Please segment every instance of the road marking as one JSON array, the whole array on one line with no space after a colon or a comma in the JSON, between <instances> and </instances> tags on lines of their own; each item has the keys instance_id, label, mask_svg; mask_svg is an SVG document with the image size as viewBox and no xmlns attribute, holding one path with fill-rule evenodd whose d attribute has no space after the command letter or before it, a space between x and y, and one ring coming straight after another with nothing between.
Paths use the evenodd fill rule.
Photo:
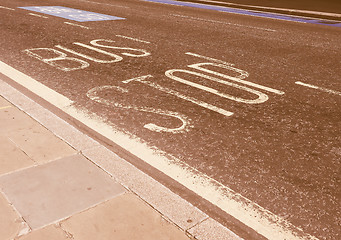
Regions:
<instances>
[{"instance_id":1,"label":"road marking","mask_svg":"<svg viewBox=\"0 0 341 240\"><path fill-rule=\"evenodd\" d=\"M60 6L31 6L29 7L19 7L19 8L27 10L33 11L50 15L67 19L80 22L95 21L117 20L121 20L126 19L120 17L103 14L92 12L76 9Z\"/></svg>"},{"instance_id":2,"label":"road marking","mask_svg":"<svg viewBox=\"0 0 341 240\"><path fill-rule=\"evenodd\" d=\"M79 27L87 29L91 29L89 27L80 25L78 24L76 24L68 22L63 22L66 24Z\"/></svg>"},{"instance_id":3,"label":"road marking","mask_svg":"<svg viewBox=\"0 0 341 240\"><path fill-rule=\"evenodd\" d=\"M246 71L232 67L233 66L228 66L224 64L208 63L198 63L196 64L192 64L187 66L191 68L192 68L212 74L237 82L257 88L270 92L280 95L286 94L285 93L285 92L275 89L258 84L249 81L243 80L245 78L249 76L249 75ZM223 68L240 73L240 76L236 77L229 76L225 74L214 71L202 67L200 67L204 65L209 65ZM219 83L226 84L226 81L220 80L222 81L218 81Z\"/></svg>"},{"instance_id":4,"label":"road marking","mask_svg":"<svg viewBox=\"0 0 341 240\"><path fill-rule=\"evenodd\" d=\"M104 5L115 7L123 8L128 9L130 9L130 7L118 5L115 3L116 4L112 4L102 3L96 2L85 0L77 0L79 1L91 3L93 4Z\"/></svg>"},{"instance_id":5,"label":"road marking","mask_svg":"<svg viewBox=\"0 0 341 240\"><path fill-rule=\"evenodd\" d=\"M75 45L77 45L114 58L113 60L103 60L92 57L85 54L80 53L68 48L64 47L60 45L56 45L55 47L70 53L98 63L113 63L118 62L123 60L122 56L109 52L105 51L101 49L93 47L93 46L111 49L129 51L127 52L121 52L120 54L125 56L132 57L144 57L152 54L143 49L138 49L126 47L122 47L112 46L112 43L116 42L112 40L102 39L91 40L90 43L92 46L77 42L72 43ZM22 50L29 55L60 70L65 71L70 71L83 69L89 67L90 65L89 63L83 60L76 58L72 57L68 57L66 53L56 50L52 48L35 48L31 49ZM56 57L46 58L43 57L47 55L38 55L42 52L49 52L48 56L51 56L52 52ZM71 62L77 63L78 67L70 67ZM134 55L131 51L136 52ZM102 42L104 43L97 43ZM108 45L104 44L107 43Z\"/></svg>"},{"instance_id":6,"label":"road marking","mask_svg":"<svg viewBox=\"0 0 341 240\"><path fill-rule=\"evenodd\" d=\"M296 83L296 84L300 85L314 89L315 89L325 92L332 94L338 95L341 96L341 92L325 88L316 86L314 85L309 84L298 81L294 83Z\"/></svg>"},{"instance_id":7,"label":"road marking","mask_svg":"<svg viewBox=\"0 0 341 240\"><path fill-rule=\"evenodd\" d=\"M216 95L226 99L232 100L238 102L250 104L256 104L263 103L268 100L268 96L265 94L256 90L240 85L223 80L216 78L200 73L192 71L181 69L172 69L165 72L165 75L170 78L174 80L187 85ZM258 98L256 99L245 99L240 97L236 97L229 94L223 93L213 88L201 85L202 84L195 83L174 75L175 72L180 72L189 74L207 79L216 82L220 83L246 91L254 94L258 96Z\"/></svg>"},{"instance_id":8,"label":"road marking","mask_svg":"<svg viewBox=\"0 0 341 240\"><path fill-rule=\"evenodd\" d=\"M185 54L200 58L216 62L224 64L230 66L234 66L234 64L230 63L217 59L209 57L194 53L188 52L185 53Z\"/></svg>"},{"instance_id":9,"label":"road marking","mask_svg":"<svg viewBox=\"0 0 341 240\"><path fill-rule=\"evenodd\" d=\"M115 36L119 37L132 40L144 43L150 44L151 42L146 41L135 38L125 36L121 35L117 35Z\"/></svg>"},{"instance_id":10,"label":"road marking","mask_svg":"<svg viewBox=\"0 0 341 240\"><path fill-rule=\"evenodd\" d=\"M8 105L10 106L6 106L0 107L0 110L11 108L13 106Z\"/></svg>"},{"instance_id":11,"label":"road marking","mask_svg":"<svg viewBox=\"0 0 341 240\"><path fill-rule=\"evenodd\" d=\"M0 8L14 11L15 9L2 6L0 6Z\"/></svg>"},{"instance_id":12,"label":"road marking","mask_svg":"<svg viewBox=\"0 0 341 240\"><path fill-rule=\"evenodd\" d=\"M60 51L56 50L52 48L35 48L33 49L26 49L22 51L26 53L26 54L54 67L58 69L66 72L69 71L77 70L86 68L90 66L91 65L87 62L77 58L69 57L64 53ZM36 53L33 52L35 51L39 51L37 52L45 51L54 53L57 57L46 58ZM57 64L58 61L62 62L69 61L78 63L79 67L69 67L69 65L63 66L63 64Z\"/></svg>"},{"instance_id":13,"label":"road marking","mask_svg":"<svg viewBox=\"0 0 341 240\"><path fill-rule=\"evenodd\" d=\"M99 63L113 63L118 62L123 60L123 58L121 56L111 53L105 51L97 48L80 43L75 42L74 44L77 45L84 47L103 54L106 55L110 56L114 58L113 60L102 60L80 53L68 48L64 47L60 45L56 45L55 47L76 55L92 61Z\"/></svg>"},{"instance_id":14,"label":"road marking","mask_svg":"<svg viewBox=\"0 0 341 240\"><path fill-rule=\"evenodd\" d=\"M221 21L212 20L200 18L187 16L183 15L173 14L170 15L184 18L186 18L201 21L216 23L237 26L248 28L256 29L261 30L273 32L276 32L277 30L266 28L255 27L247 25L239 24L230 23Z\"/></svg>"},{"instance_id":15,"label":"road marking","mask_svg":"<svg viewBox=\"0 0 341 240\"><path fill-rule=\"evenodd\" d=\"M38 17L47 19L48 17L36 14L32 13L27 13L30 15Z\"/></svg>"},{"instance_id":16,"label":"road marking","mask_svg":"<svg viewBox=\"0 0 341 240\"><path fill-rule=\"evenodd\" d=\"M109 126L101 117L91 112L84 108L77 108L71 105L73 102L64 96L43 85L32 78L24 74L4 63L0 61L0 72L25 87L54 105L92 129L116 143L116 144L172 178L187 188L205 199L262 235L268 239L285 240L283 239L298 240L316 240L318 239L304 232L300 228L296 227L286 220L276 215L234 191L233 190L176 158L158 149L150 147L145 141L129 133L125 133L117 129L113 126Z\"/></svg>"},{"instance_id":17,"label":"road marking","mask_svg":"<svg viewBox=\"0 0 341 240\"><path fill-rule=\"evenodd\" d=\"M126 83L128 83L132 81L137 81L139 82L147 85L163 92L173 95L177 97L193 103L200 106L226 116L228 117L233 115L234 113L220 108L202 101L196 99L191 97L189 97L169 88L160 86L160 85L147 80L145 79L153 77L152 75L146 75L144 76L138 77L131 79L123 81L121 82Z\"/></svg>"},{"instance_id":18,"label":"road marking","mask_svg":"<svg viewBox=\"0 0 341 240\"><path fill-rule=\"evenodd\" d=\"M128 105L121 104L116 102L112 99L106 99L100 96L100 91L111 90L115 90L122 93L130 92L126 89L118 86L100 86L90 89L87 93L87 97L96 102L112 107L116 107L126 109L131 109L137 111L151 113L171 117L176 118L182 122L181 126L176 128L170 128L159 126L153 123L149 123L144 125L145 128L156 132L180 133L185 132L183 131L188 131L189 127L191 127L189 119L185 116L177 112L165 110L149 107L140 107Z\"/></svg>"}]
</instances>

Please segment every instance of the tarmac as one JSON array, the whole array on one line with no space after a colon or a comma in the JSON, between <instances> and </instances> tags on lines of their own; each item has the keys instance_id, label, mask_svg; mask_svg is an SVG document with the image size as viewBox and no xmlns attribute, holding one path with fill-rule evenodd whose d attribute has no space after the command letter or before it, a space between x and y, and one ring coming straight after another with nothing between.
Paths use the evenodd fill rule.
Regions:
<instances>
[{"instance_id":1,"label":"tarmac","mask_svg":"<svg viewBox=\"0 0 341 240\"><path fill-rule=\"evenodd\" d=\"M72 239L76 240L139 239L177 240L196 239L241 239L235 234L177 195L99 143L7 83L0 79L0 240L38 240L42 239L57 240Z\"/></svg>"}]
</instances>

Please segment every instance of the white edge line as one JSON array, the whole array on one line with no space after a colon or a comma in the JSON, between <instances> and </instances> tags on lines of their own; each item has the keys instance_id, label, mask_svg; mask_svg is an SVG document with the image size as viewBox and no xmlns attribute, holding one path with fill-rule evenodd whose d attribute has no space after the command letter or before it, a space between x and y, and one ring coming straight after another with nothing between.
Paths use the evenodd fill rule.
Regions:
<instances>
[{"instance_id":1,"label":"white edge line","mask_svg":"<svg viewBox=\"0 0 341 240\"><path fill-rule=\"evenodd\" d=\"M239 194L206 175L191 167L187 164L159 150L153 149L139 139L126 133L121 132L106 124L100 117L93 114L84 109L79 109L69 105L73 103L64 96L47 87L28 76L0 61L0 70L3 74L22 85L59 108L97 132L108 138L120 146L180 183L197 194L210 202L267 238L271 239L312 240L317 240L317 238L303 232L300 228L296 227L284 219L279 217Z\"/></svg>"},{"instance_id":2,"label":"white edge line","mask_svg":"<svg viewBox=\"0 0 341 240\"><path fill-rule=\"evenodd\" d=\"M30 13L27 14L38 17L47 19L48 17L47 16L43 16L38 14Z\"/></svg>"},{"instance_id":3,"label":"white edge line","mask_svg":"<svg viewBox=\"0 0 341 240\"><path fill-rule=\"evenodd\" d=\"M66 24L79 27L87 29L89 29L91 28L81 25L68 22L63 22Z\"/></svg>"},{"instance_id":4,"label":"white edge line","mask_svg":"<svg viewBox=\"0 0 341 240\"><path fill-rule=\"evenodd\" d=\"M126 36L121 35L117 35L115 36L127 39L130 39L131 40L140 42L149 44L152 43L144 40L139 39Z\"/></svg>"},{"instance_id":5,"label":"white edge line","mask_svg":"<svg viewBox=\"0 0 341 240\"><path fill-rule=\"evenodd\" d=\"M294 83L296 84L307 87L314 89L315 89L325 92L338 95L341 96L341 92L325 88L309 84L298 81Z\"/></svg>"},{"instance_id":6,"label":"white edge line","mask_svg":"<svg viewBox=\"0 0 341 240\"><path fill-rule=\"evenodd\" d=\"M47 87L39 82L15 69L1 61L0 62L0 72L5 75L12 79L18 83L49 102L58 107L63 108L67 106L70 106L73 102L64 96Z\"/></svg>"},{"instance_id":7,"label":"white edge line","mask_svg":"<svg viewBox=\"0 0 341 240\"><path fill-rule=\"evenodd\" d=\"M15 9L2 6L0 6L0 8L10 10L15 11Z\"/></svg>"}]
</instances>

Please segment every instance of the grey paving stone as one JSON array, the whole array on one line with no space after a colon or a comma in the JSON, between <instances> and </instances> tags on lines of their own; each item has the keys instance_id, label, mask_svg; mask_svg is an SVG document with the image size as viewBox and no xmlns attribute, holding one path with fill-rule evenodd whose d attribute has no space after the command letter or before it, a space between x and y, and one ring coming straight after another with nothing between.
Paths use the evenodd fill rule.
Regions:
<instances>
[{"instance_id":1,"label":"grey paving stone","mask_svg":"<svg viewBox=\"0 0 341 240\"><path fill-rule=\"evenodd\" d=\"M169 219L183 229L186 230L207 218L208 216L204 213L174 193L164 186L116 155L104 147L98 147L96 148L87 150L83 152L84 155L93 161L106 171L113 175L119 182L134 192L140 197L151 205Z\"/></svg>"},{"instance_id":2,"label":"grey paving stone","mask_svg":"<svg viewBox=\"0 0 341 240\"><path fill-rule=\"evenodd\" d=\"M61 159L45 164L15 172L0 177L0 188L27 222L31 228L37 229L70 216L104 201L124 193L125 189L114 181L110 176L80 155L73 156Z\"/></svg>"}]
</instances>

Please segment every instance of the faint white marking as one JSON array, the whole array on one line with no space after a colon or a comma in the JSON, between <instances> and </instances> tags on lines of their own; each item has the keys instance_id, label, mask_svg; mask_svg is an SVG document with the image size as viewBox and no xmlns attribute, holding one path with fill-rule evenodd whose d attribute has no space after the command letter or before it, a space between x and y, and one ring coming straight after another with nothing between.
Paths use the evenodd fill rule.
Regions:
<instances>
[{"instance_id":1,"label":"faint white marking","mask_svg":"<svg viewBox=\"0 0 341 240\"><path fill-rule=\"evenodd\" d=\"M198 64L194 64L188 65L188 67L203 71L212 74L231 80L237 82L264 90L270 92L280 95L282 95L286 93L282 91L281 91L261 85L249 81L243 80L241 80L249 76L249 75L246 71L229 66L224 64L208 63L196 63ZM235 72L240 73L240 76L236 77L229 76L225 74L214 71L201 67L203 65L209 65L224 68ZM221 80L220 83L225 84L228 82Z\"/></svg>"},{"instance_id":2,"label":"faint white marking","mask_svg":"<svg viewBox=\"0 0 341 240\"><path fill-rule=\"evenodd\" d=\"M77 0L79 1L86 2L94 4L103 5L105 5L113 7L117 7L121 8L130 9L130 7L118 5L116 4L111 4L101 3L85 0Z\"/></svg>"},{"instance_id":3,"label":"faint white marking","mask_svg":"<svg viewBox=\"0 0 341 240\"><path fill-rule=\"evenodd\" d=\"M103 39L98 39L96 40L92 40L90 43L95 46L100 47L108 48L111 49L115 49L126 50L133 51L142 52L142 54L138 54L124 53L126 52L120 53L123 55L133 57L143 57L151 55L150 53L145 50L141 49L137 49L125 47L115 47L115 46L99 44L98 42L100 41L101 42L113 43L116 41Z\"/></svg>"},{"instance_id":4,"label":"faint white marking","mask_svg":"<svg viewBox=\"0 0 341 240\"><path fill-rule=\"evenodd\" d=\"M185 18L201 21L216 23L225 24L230 25L243 27L248 28L256 29L265 31L276 32L276 30L271 29L267 28L263 28L250 26L247 25L237 24L225 22L213 20L205 19L194 17L187 16L175 14L170 14L173 16Z\"/></svg>"},{"instance_id":5,"label":"faint white marking","mask_svg":"<svg viewBox=\"0 0 341 240\"><path fill-rule=\"evenodd\" d=\"M1 61L0 62L0 72L5 75L12 79L19 84L23 86L44 99L47 101L60 108L65 108L70 106L73 102L67 98L51 89L47 87L39 82L15 69Z\"/></svg>"},{"instance_id":6,"label":"faint white marking","mask_svg":"<svg viewBox=\"0 0 341 240\"><path fill-rule=\"evenodd\" d=\"M97 52L116 58L113 60L102 60L95 58L92 57L75 51L67 48L60 45L56 45L56 47L61 49L84 58L98 63L112 63L121 61L123 58L121 56L111 53L105 51L85 44L74 42L76 43L72 43L92 50Z\"/></svg>"},{"instance_id":7,"label":"faint white marking","mask_svg":"<svg viewBox=\"0 0 341 240\"><path fill-rule=\"evenodd\" d=\"M180 133L188 130L189 126L190 126L189 121L186 117L176 112L157 109L149 107L139 107L135 106L125 105L118 103L113 100L109 100L99 96L99 92L106 90L114 90L119 91L122 93L126 93L129 91L121 87L115 86L101 86L90 89L87 93L87 96L92 100L105 105L115 107L127 109L133 109L131 110L146 112L176 118L182 122L181 126L176 128L168 128L164 127L151 123L145 124L144 127L152 131L161 132L176 133Z\"/></svg>"},{"instance_id":8,"label":"faint white marking","mask_svg":"<svg viewBox=\"0 0 341 240\"><path fill-rule=\"evenodd\" d=\"M121 35L117 35L115 36L127 39L130 39L131 40L140 42L150 44L150 42L142 40L135 38L125 36Z\"/></svg>"},{"instance_id":9,"label":"faint white marking","mask_svg":"<svg viewBox=\"0 0 341 240\"><path fill-rule=\"evenodd\" d=\"M196 99L192 97L189 97L169 88L165 87L163 87L157 84L147 80L146 79L154 76L150 75L146 75L144 76L138 77L131 79L123 81L121 82L126 83L128 83L132 81L137 81L159 90L166 93L173 95L177 97L193 103L200 106L205 108L216 112L223 115L228 116L228 117L233 115L233 112L228 111L202 101Z\"/></svg>"},{"instance_id":10,"label":"faint white marking","mask_svg":"<svg viewBox=\"0 0 341 240\"><path fill-rule=\"evenodd\" d=\"M216 78L201 73L180 69L172 69L165 72L165 75L170 78L174 80L193 87L203 90L221 97L224 98L238 102L240 102L250 104L257 104L262 103L268 100L268 96L265 94L256 90L243 86L223 80ZM227 85L233 87L252 93L258 96L258 98L256 99L246 99L234 96L220 92L218 90L198 84L184 79L173 75L174 72L179 72L186 73L204 78L213 81Z\"/></svg>"},{"instance_id":11,"label":"faint white marking","mask_svg":"<svg viewBox=\"0 0 341 240\"><path fill-rule=\"evenodd\" d=\"M13 106L2 106L4 107L0 107L0 110L11 108Z\"/></svg>"},{"instance_id":12,"label":"faint white marking","mask_svg":"<svg viewBox=\"0 0 341 240\"><path fill-rule=\"evenodd\" d=\"M296 84L308 87L310 88L319 90L325 92L332 94L338 95L341 96L341 92L325 88L316 86L314 85L308 84L298 81L294 83L296 83Z\"/></svg>"},{"instance_id":13,"label":"faint white marking","mask_svg":"<svg viewBox=\"0 0 341 240\"><path fill-rule=\"evenodd\" d=\"M223 64L225 64L229 66L234 66L234 64L230 63L217 59L209 57L194 53L188 52L185 53L185 54L193 56L204 59L216 62Z\"/></svg>"},{"instance_id":14,"label":"faint white marking","mask_svg":"<svg viewBox=\"0 0 341 240\"><path fill-rule=\"evenodd\" d=\"M0 8L14 11L15 9L2 6L0 6Z\"/></svg>"},{"instance_id":15,"label":"faint white marking","mask_svg":"<svg viewBox=\"0 0 341 240\"><path fill-rule=\"evenodd\" d=\"M91 28L81 25L68 22L63 22L66 24L79 27L86 29L90 29Z\"/></svg>"},{"instance_id":16,"label":"faint white marking","mask_svg":"<svg viewBox=\"0 0 341 240\"><path fill-rule=\"evenodd\" d=\"M41 15L32 13L27 13L30 15L38 17L47 19L49 17Z\"/></svg>"},{"instance_id":17,"label":"faint white marking","mask_svg":"<svg viewBox=\"0 0 341 240\"><path fill-rule=\"evenodd\" d=\"M212 178L174 157L160 150L151 147L141 139L118 130L108 124L96 114L88 112L85 108L81 109L69 106L72 102L65 97L48 88L26 75L0 61L0 72L43 98L81 122L114 142L126 150L175 180L181 184L237 219L268 239L285 240L283 239L298 240L318 240L317 238L306 233L286 220L276 215L253 202ZM36 83L43 86L43 89L36 89Z\"/></svg>"},{"instance_id":18,"label":"faint white marking","mask_svg":"<svg viewBox=\"0 0 341 240\"><path fill-rule=\"evenodd\" d=\"M35 48L33 49L27 49L23 51L32 57L36 58L44 62L63 71L72 71L74 70L83 69L89 66L89 63L80 59L69 57L64 53L54 49L50 48ZM33 52L34 51L47 51L55 53L58 56L54 58L44 58L41 56ZM63 64L59 64L55 63L58 61L71 61L76 62L81 65L77 67L70 68L62 65Z\"/></svg>"}]
</instances>

